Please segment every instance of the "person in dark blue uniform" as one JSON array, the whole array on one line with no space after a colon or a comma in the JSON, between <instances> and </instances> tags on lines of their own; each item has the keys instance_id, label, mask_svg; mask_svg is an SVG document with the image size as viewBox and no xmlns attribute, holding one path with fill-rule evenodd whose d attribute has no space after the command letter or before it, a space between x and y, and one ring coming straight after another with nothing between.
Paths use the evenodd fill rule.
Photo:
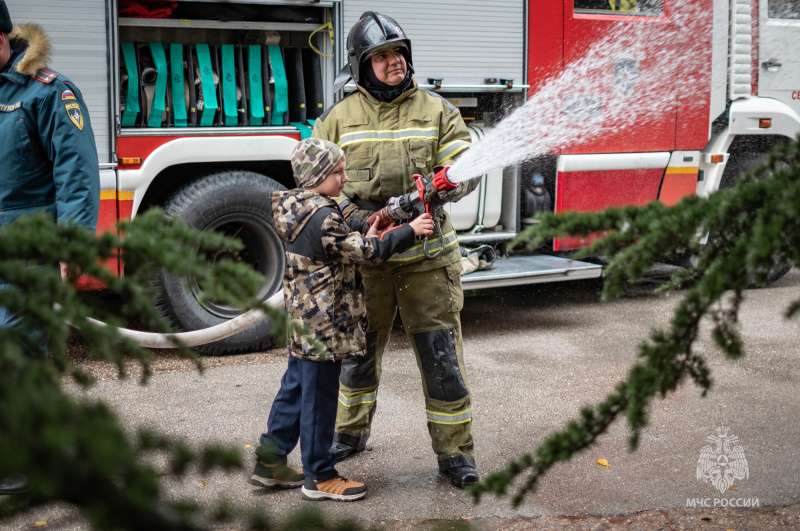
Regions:
<instances>
[{"instance_id":1,"label":"person in dark blue uniform","mask_svg":"<svg viewBox=\"0 0 800 531\"><path fill-rule=\"evenodd\" d=\"M58 223L73 222L94 231L96 227L99 207L99 168L95 142L86 106L77 87L60 74L45 68L51 46L42 28L33 24L13 26L5 1L0 0L0 140L0 229L20 216L40 211L49 212ZM45 327L23 334L22 351L29 358L46 360L49 335ZM0 494L17 494L27 490L27 481L22 477L0 478ZM0 327L9 328L21 323L22 316L0 306ZM62 278L67 276L67 264L61 264ZM0 277L0 290L9 288Z\"/></svg>"}]
</instances>

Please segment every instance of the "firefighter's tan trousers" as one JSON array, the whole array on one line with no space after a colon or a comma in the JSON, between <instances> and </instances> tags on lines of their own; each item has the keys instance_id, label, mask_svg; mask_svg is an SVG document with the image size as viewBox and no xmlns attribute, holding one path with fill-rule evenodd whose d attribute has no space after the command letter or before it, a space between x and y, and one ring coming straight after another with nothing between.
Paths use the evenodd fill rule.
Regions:
<instances>
[{"instance_id":1,"label":"firefighter's tan trousers","mask_svg":"<svg viewBox=\"0 0 800 531\"><path fill-rule=\"evenodd\" d=\"M341 376L336 432L365 443L375 411L380 378L382 357L398 310L413 348L421 375L426 407L426 417L433 448L441 466L473 459L471 401L463 362L460 314L463 304L463 292L460 279L461 265L457 263L429 271L408 273L378 266L363 269L368 321L368 355L344 361Z\"/></svg>"}]
</instances>

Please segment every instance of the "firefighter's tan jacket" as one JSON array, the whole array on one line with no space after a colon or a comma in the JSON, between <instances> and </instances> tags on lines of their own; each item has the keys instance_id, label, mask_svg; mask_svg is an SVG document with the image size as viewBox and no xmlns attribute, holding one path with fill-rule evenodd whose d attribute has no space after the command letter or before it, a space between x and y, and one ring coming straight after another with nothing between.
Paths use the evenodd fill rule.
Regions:
<instances>
[{"instance_id":1,"label":"firefighter's tan jacket","mask_svg":"<svg viewBox=\"0 0 800 531\"><path fill-rule=\"evenodd\" d=\"M415 80L413 87L389 103L379 101L361 87L335 105L315 122L313 136L329 140L339 145L346 153L348 182L345 186L343 197L337 199L343 206L345 217L355 216L365 221L370 214L389 199L415 190L414 174L428 175L436 165L450 165L470 144L470 135L458 109L439 95L418 89ZM454 263L460 260L456 235L446 211L441 218L441 235L430 236L428 251L435 252L444 240L445 250L437 259L425 259L421 242L408 250L393 257L381 267L409 266L408 270L423 271ZM376 209L364 209L353 204L347 205L345 199L354 201L358 199L376 203ZM461 198L476 188L473 183L463 183Z\"/></svg>"}]
</instances>

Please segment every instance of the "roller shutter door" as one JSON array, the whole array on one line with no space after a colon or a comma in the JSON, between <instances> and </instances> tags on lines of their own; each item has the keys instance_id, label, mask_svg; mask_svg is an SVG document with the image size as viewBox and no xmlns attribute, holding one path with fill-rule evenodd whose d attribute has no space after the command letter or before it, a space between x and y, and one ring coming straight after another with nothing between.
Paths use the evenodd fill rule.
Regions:
<instances>
[{"instance_id":1,"label":"roller shutter door","mask_svg":"<svg viewBox=\"0 0 800 531\"><path fill-rule=\"evenodd\" d=\"M345 0L343 4L344 32L345 37L364 11L376 11L394 18L411 38L414 64L419 84L425 84L429 78L444 79L445 89L449 85L482 85L485 78L512 79L518 84L526 83L523 77L524 49L524 2L520 0L404 0Z\"/></svg>"},{"instance_id":2,"label":"roller shutter door","mask_svg":"<svg viewBox=\"0 0 800 531\"><path fill-rule=\"evenodd\" d=\"M48 66L72 80L79 88L87 104L96 140L100 164L111 162L109 103L109 67L107 25L107 6L105 0L6 0L14 24L32 22L44 27L53 47L52 56Z\"/></svg>"}]
</instances>

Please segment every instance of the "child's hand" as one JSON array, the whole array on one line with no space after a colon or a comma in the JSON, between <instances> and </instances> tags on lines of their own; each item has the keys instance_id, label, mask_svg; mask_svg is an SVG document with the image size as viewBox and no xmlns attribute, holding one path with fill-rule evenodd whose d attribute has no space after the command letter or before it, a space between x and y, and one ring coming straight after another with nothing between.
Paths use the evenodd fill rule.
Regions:
<instances>
[{"instance_id":1,"label":"child's hand","mask_svg":"<svg viewBox=\"0 0 800 531\"><path fill-rule=\"evenodd\" d=\"M365 236L367 238L372 238L379 237L381 231L378 229L379 219L376 215L375 220L367 232ZM393 224L392 225L385 228L390 228Z\"/></svg>"},{"instance_id":2,"label":"child's hand","mask_svg":"<svg viewBox=\"0 0 800 531\"><path fill-rule=\"evenodd\" d=\"M413 228L415 236L429 236L433 233L434 224L431 215L426 213L418 217L408 224Z\"/></svg>"}]
</instances>

